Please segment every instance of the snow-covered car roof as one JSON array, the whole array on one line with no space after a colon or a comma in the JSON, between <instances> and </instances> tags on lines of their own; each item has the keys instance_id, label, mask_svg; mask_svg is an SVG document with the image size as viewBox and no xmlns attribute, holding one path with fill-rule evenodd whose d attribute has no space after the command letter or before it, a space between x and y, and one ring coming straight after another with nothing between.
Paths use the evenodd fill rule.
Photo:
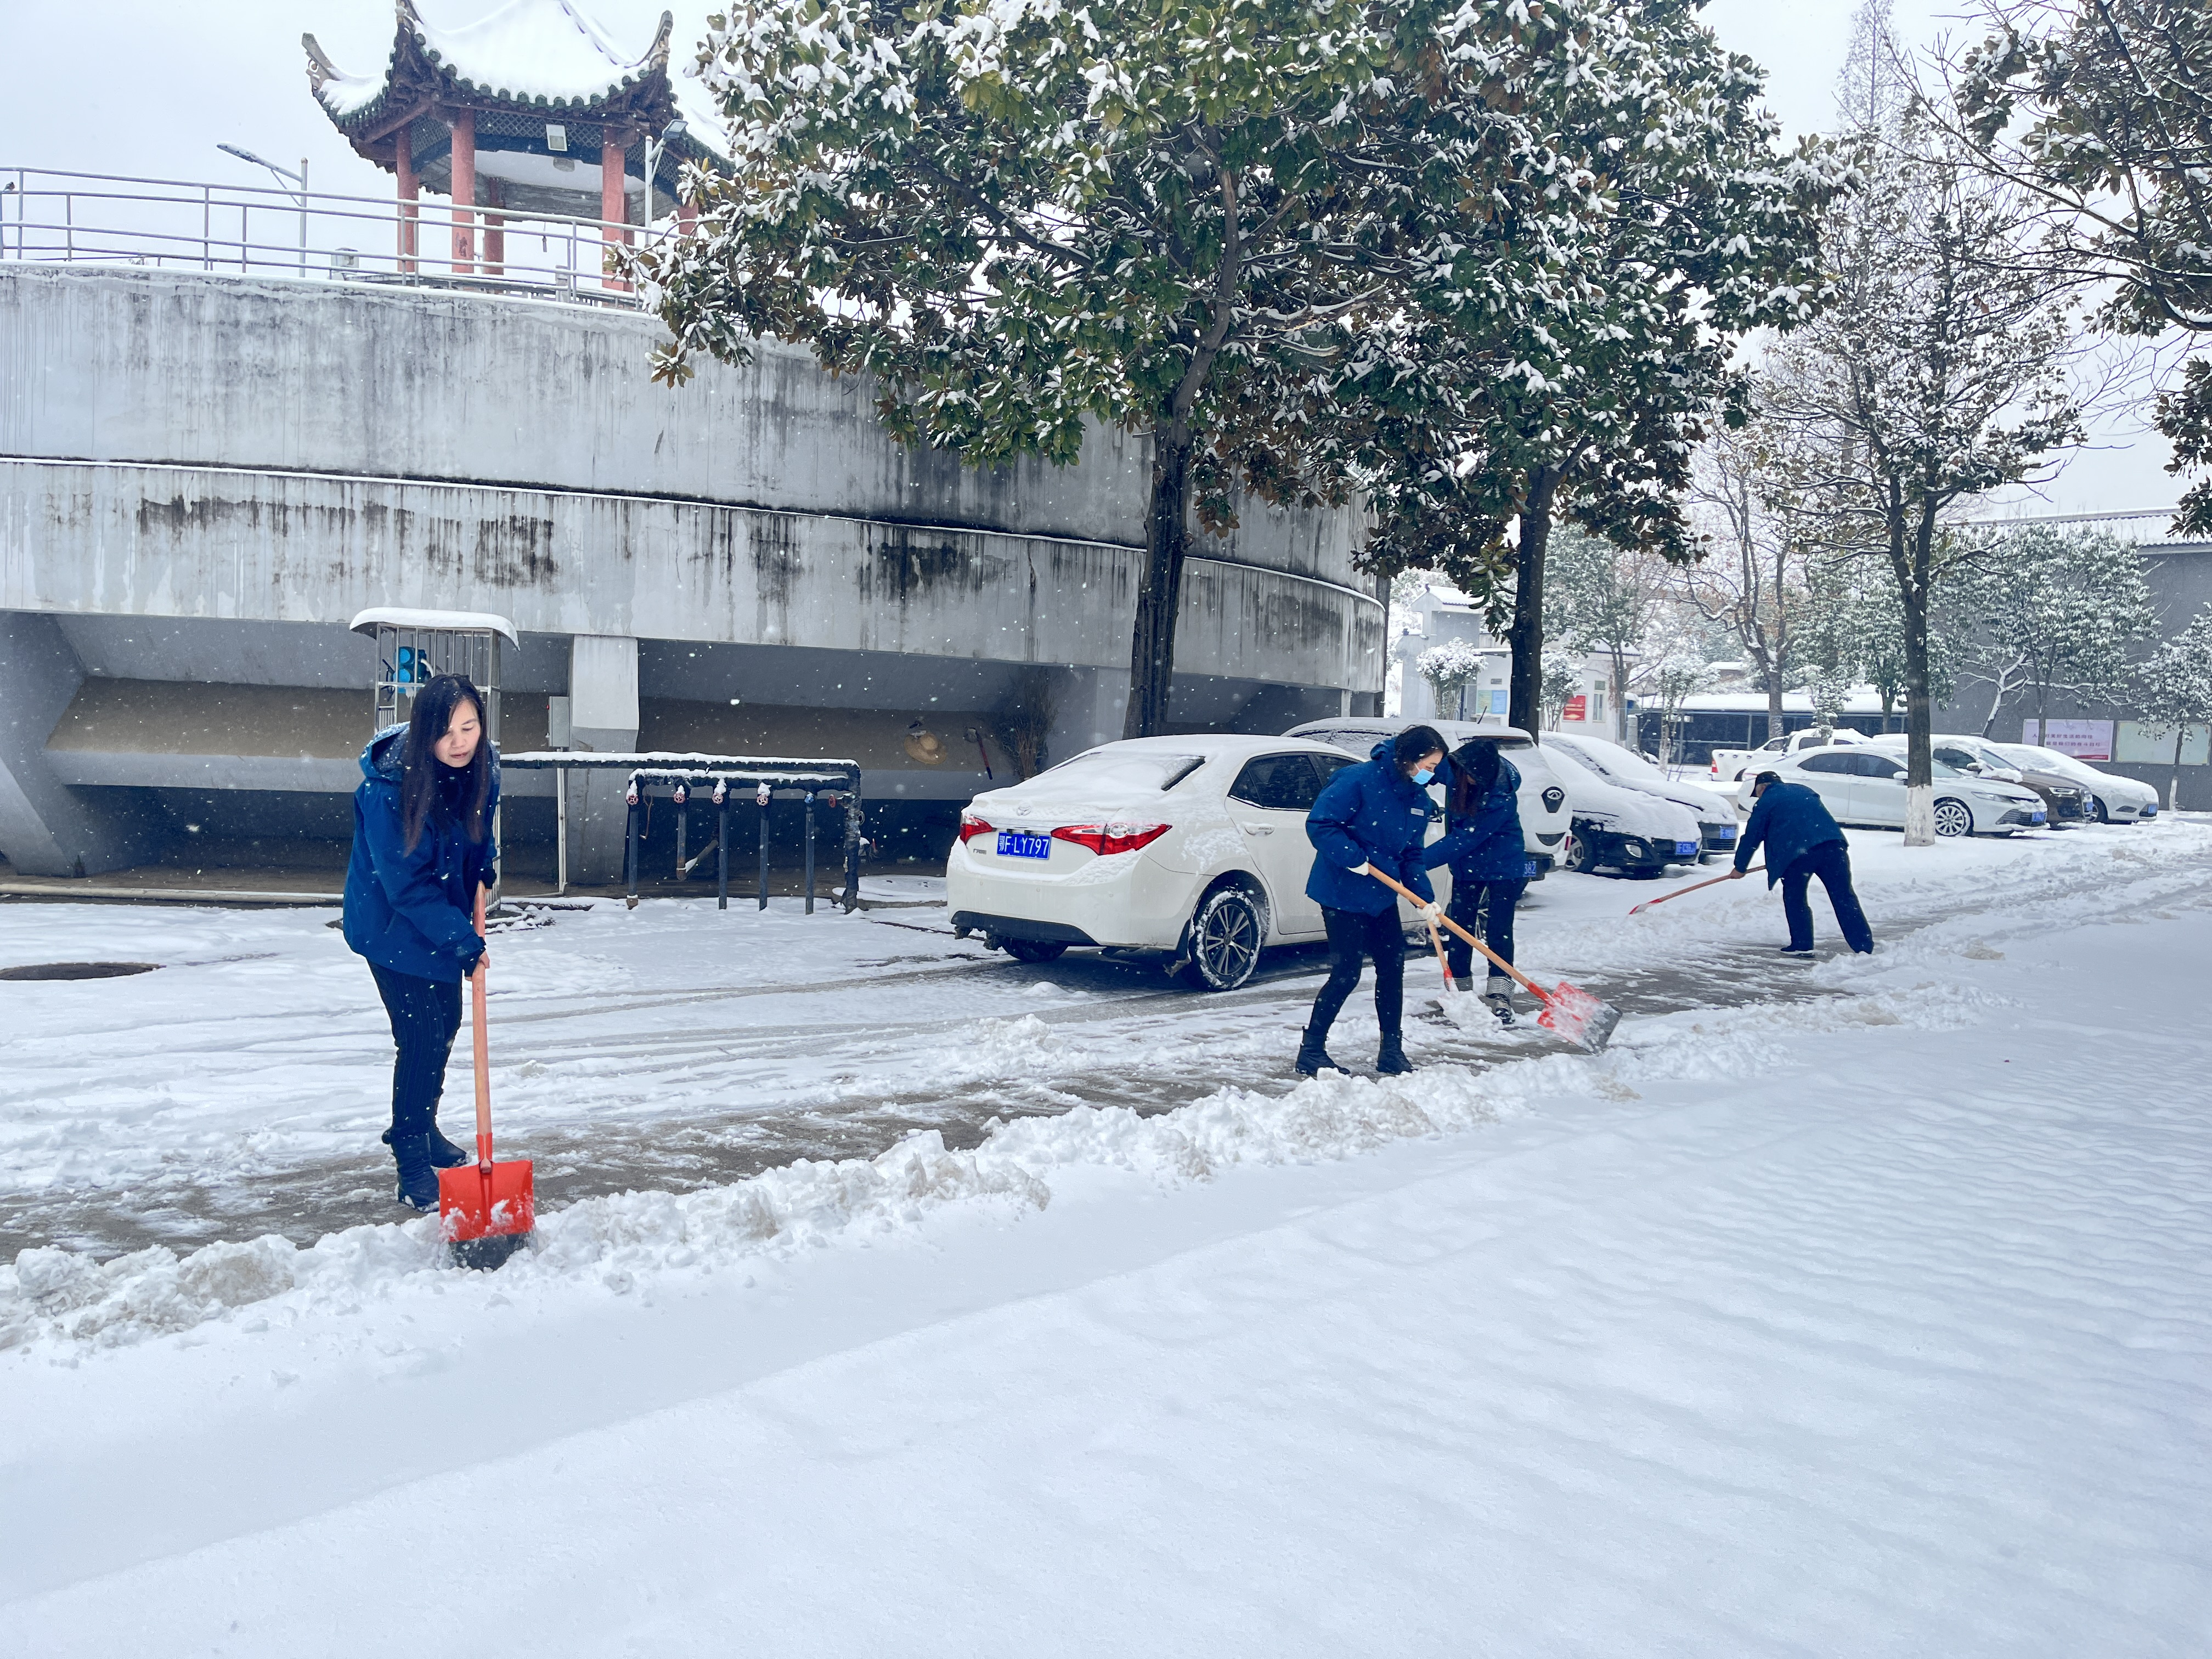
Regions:
<instances>
[{"instance_id":1,"label":"snow-covered car roof","mask_svg":"<svg viewBox=\"0 0 2212 1659\"><path fill-rule=\"evenodd\" d=\"M1717 792L1667 777L1656 766L1618 743L1581 733L1547 733L1546 745L1571 754L1593 769L1604 768L1604 781L1672 801L1695 813L1710 815L1706 822L1734 821L1735 812L1726 797Z\"/></svg>"},{"instance_id":2,"label":"snow-covered car roof","mask_svg":"<svg viewBox=\"0 0 2212 1659\"><path fill-rule=\"evenodd\" d=\"M1601 827L1657 840L1698 840L1702 832L1698 820L1687 807L1654 793L1619 785L1600 777L1562 744L1544 744L1535 750L1548 763L1556 780L1566 789L1572 814L1591 819Z\"/></svg>"},{"instance_id":3,"label":"snow-covered car roof","mask_svg":"<svg viewBox=\"0 0 2212 1659\"><path fill-rule=\"evenodd\" d=\"M1527 731L1499 722L1383 717L1344 717L1305 722L1285 735L1311 738L1323 732L1367 737L1370 742L1390 738L1416 725L1426 725L1439 733L1453 747L1471 738L1492 739L1509 750L1534 744Z\"/></svg>"}]
</instances>

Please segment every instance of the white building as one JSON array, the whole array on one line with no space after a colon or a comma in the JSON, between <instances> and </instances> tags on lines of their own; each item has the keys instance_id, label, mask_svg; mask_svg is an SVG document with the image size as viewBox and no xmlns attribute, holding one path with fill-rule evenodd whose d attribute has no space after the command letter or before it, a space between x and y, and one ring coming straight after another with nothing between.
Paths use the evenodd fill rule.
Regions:
<instances>
[{"instance_id":1,"label":"white building","mask_svg":"<svg viewBox=\"0 0 2212 1659\"><path fill-rule=\"evenodd\" d=\"M1487 631L1480 607L1457 589L1441 581L1424 585L1392 615L1394 676L1397 682L1397 711L1413 718L1504 720L1508 717L1511 648ZM1583 657L1578 667L1578 690L1565 704L1557 728L1621 741L1633 720L1635 699L1632 696L1626 710L1615 707L1611 686L1612 669L1609 659L1597 653ZM1455 640L1473 646L1484 660L1481 668L1467 683L1450 708L1437 708L1434 689L1418 670L1423 653Z\"/></svg>"}]
</instances>

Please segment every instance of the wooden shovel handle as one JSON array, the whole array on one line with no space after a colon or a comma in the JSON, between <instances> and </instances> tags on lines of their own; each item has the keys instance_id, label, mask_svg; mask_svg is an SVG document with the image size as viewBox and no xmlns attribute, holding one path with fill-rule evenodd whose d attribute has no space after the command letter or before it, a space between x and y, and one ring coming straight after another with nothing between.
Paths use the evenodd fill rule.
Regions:
<instances>
[{"instance_id":1,"label":"wooden shovel handle","mask_svg":"<svg viewBox=\"0 0 2212 1659\"><path fill-rule=\"evenodd\" d=\"M1446 915L1442 919L1443 926L1449 928L1532 994L1547 1001L1550 994ZM1386 886L1417 906L1424 906L1428 902L1395 880L1375 868L1370 862L1368 872Z\"/></svg>"},{"instance_id":2,"label":"wooden shovel handle","mask_svg":"<svg viewBox=\"0 0 2212 1659\"><path fill-rule=\"evenodd\" d=\"M1735 872L1694 884L1643 902L1632 909L1631 915L1637 914L1671 900L1735 878ZM1753 866L1742 872L1747 875L1763 872L1765 866L1761 864Z\"/></svg>"},{"instance_id":3,"label":"wooden shovel handle","mask_svg":"<svg viewBox=\"0 0 2212 1659\"><path fill-rule=\"evenodd\" d=\"M477 1147L480 1164L487 1168L493 1163L492 1136L486 1019L486 984L487 963L481 954L471 975L473 1054ZM474 927L480 938L485 937L486 908L485 890L480 884L477 889L474 903Z\"/></svg>"}]
</instances>

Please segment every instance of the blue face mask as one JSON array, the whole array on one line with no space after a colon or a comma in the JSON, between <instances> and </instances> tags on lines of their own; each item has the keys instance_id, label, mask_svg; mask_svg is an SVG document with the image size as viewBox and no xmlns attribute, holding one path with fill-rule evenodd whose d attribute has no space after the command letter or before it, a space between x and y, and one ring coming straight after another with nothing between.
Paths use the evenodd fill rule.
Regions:
<instances>
[{"instance_id":1,"label":"blue face mask","mask_svg":"<svg viewBox=\"0 0 2212 1659\"><path fill-rule=\"evenodd\" d=\"M1435 775L1434 769L1425 768L1416 772L1413 776L1413 781L1419 786L1425 787L1431 782Z\"/></svg>"}]
</instances>

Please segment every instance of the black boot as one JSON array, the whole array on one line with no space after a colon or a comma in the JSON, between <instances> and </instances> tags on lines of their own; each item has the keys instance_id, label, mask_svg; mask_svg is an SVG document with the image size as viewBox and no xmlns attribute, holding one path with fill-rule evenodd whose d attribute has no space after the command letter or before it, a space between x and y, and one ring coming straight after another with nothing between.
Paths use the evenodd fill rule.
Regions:
<instances>
[{"instance_id":1,"label":"black boot","mask_svg":"<svg viewBox=\"0 0 2212 1659\"><path fill-rule=\"evenodd\" d=\"M471 1154L443 1135L434 1122L428 1138L430 1162L434 1168L455 1168L472 1161ZM382 1142L389 1146L392 1140L392 1132L388 1129L381 1136Z\"/></svg>"},{"instance_id":2,"label":"black boot","mask_svg":"<svg viewBox=\"0 0 2212 1659\"><path fill-rule=\"evenodd\" d=\"M1511 1026L1516 1023L1512 1000L1512 981L1505 975L1493 975L1488 978L1483 1000L1496 1017L1501 1026Z\"/></svg>"},{"instance_id":3,"label":"black boot","mask_svg":"<svg viewBox=\"0 0 2212 1659\"><path fill-rule=\"evenodd\" d=\"M1316 1032L1310 1026L1304 1034L1295 1064L1295 1070L1299 1076L1310 1078L1324 1070L1342 1072L1346 1069L1328 1054L1324 1047L1326 1031Z\"/></svg>"},{"instance_id":4,"label":"black boot","mask_svg":"<svg viewBox=\"0 0 2212 1659\"><path fill-rule=\"evenodd\" d=\"M425 1135L392 1137L391 1142L398 1172L397 1201L419 1211L432 1211L439 1207L439 1182L430 1154L431 1137Z\"/></svg>"},{"instance_id":5,"label":"black boot","mask_svg":"<svg viewBox=\"0 0 2212 1659\"><path fill-rule=\"evenodd\" d=\"M1383 1076L1409 1073L1414 1068L1404 1054L1401 1034L1390 1033L1382 1036L1376 1063L1376 1071Z\"/></svg>"}]
</instances>

